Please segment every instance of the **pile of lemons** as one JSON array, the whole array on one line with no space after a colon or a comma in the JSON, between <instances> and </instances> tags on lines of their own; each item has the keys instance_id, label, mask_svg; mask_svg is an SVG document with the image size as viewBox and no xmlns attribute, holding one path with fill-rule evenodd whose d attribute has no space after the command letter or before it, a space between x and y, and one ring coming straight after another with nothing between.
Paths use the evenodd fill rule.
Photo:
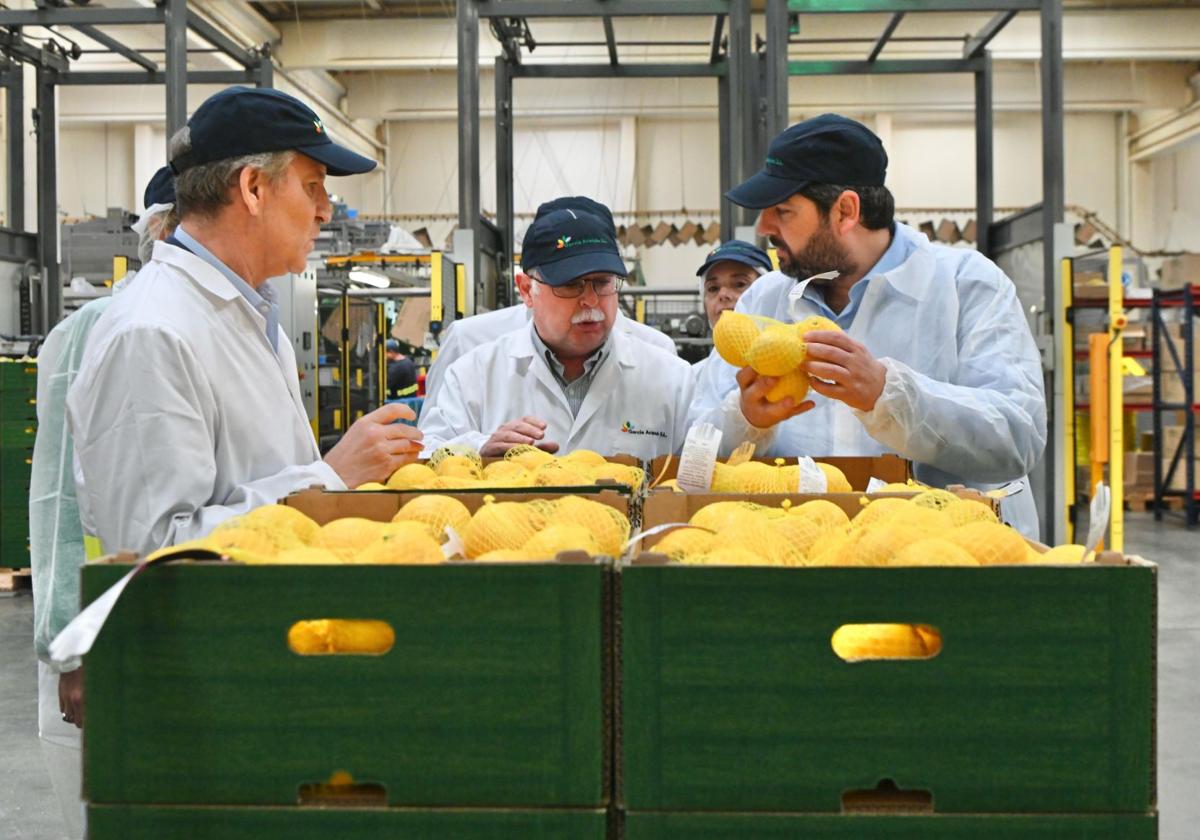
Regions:
<instances>
[{"instance_id":1,"label":"pile of lemons","mask_svg":"<svg viewBox=\"0 0 1200 840\"><path fill-rule=\"evenodd\" d=\"M738 368L749 366L761 375L778 377L778 381L766 396L769 401L778 402L789 396L799 403L809 391L809 376L799 368L807 356L807 347L804 338L811 331L842 331L832 320L819 316L812 316L794 324L788 324L763 316L754 316L734 311L723 312L713 330L714 347L725 361Z\"/></svg>"},{"instance_id":2,"label":"pile of lemons","mask_svg":"<svg viewBox=\"0 0 1200 840\"><path fill-rule=\"evenodd\" d=\"M1039 554L1016 531L999 522L990 505L943 490L929 489L909 498L885 497L864 500L865 505L852 520L840 506L822 498L794 506L769 507L746 501L717 502L704 506L691 517L687 526L670 532L647 550L667 555L676 562L695 565L814 566L977 566L1034 563L1079 563L1085 559L1083 546L1063 545Z\"/></svg>"},{"instance_id":3,"label":"pile of lemons","mask_svg":"<svg viewBox=\"0 0 1200 840\"><path fill-rule=\"evenodd\" d=\"M733 465L719 462L715 464L709 492L718 493L758 494L771 493L797 493L800 485L800 467L798 463L787 464L785 459L777 458L773 464L760 461L747 461ZM842 470L831 464L815 462L825 476L827 493L852 492L852 487ZM658 488L681 492L676 479L659 483ZM908 491L912 489L904 485L903 490Z\"/></svg>"},{"instance_id":4,"label":"pile of lemons","mask_svg":"<svg viewBox=\"0 0 1200 840\"><path fill-rule=\"evenodd\" d=\"M630 535L630 522L623 514L606 504L576 496L526 502L496 502L489 498L474 514L460 501L447 495L421 495L404 504L389 523L360 517L341 517L322 526L295 508L276 504L264 506L223 523L207 537L167 549L160 553L196 548L214 551L239 561L254 564L438 564L449 558L487 561L548 560L563 551L584 551L593 555L620 556ZM452 532L462 544L451 542Z\"/></svg>"},{"instance_id":5,"label":"pile of lemons","mask_svg":"<svg viewBox=\"0 0 1200 840\"><path fill-rule=\"evenodd\" d=\"M359 490L388 490L415 491L442 489L447 490L478 490L512 488L562 487L591 486L599 482L626 486L636 492L645 482L645 472L637 467L611 462L599 454L589 450L575 450L560 457L528 445L520 445L509 450L503 459L486 464L477 451L464 447L444 447L435 451L427 462L408 464L394 472L385 483L368 483L355 488Z\"/></svg>"}]
</instances>

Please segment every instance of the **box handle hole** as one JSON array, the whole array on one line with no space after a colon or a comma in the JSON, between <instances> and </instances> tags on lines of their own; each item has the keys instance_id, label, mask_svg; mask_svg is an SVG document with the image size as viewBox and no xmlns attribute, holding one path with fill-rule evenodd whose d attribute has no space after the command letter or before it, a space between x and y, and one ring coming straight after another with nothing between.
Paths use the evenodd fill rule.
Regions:
<instances>
[{"instance_id":1,"label":"box handle hole","mask_svg":"<svg viewBox=\"0 0 1200 840\"><path fill-rule=\"evenodd\" d=\"M287 632L287 645L294 653L304 656L339 655L382 655L390 651L395 642L395 632L388 622L377 620L339 619L314 619L295 622Z\"/></svg>"},{"instance_id":2,"label":"box handle hole","mask_svg":"<svg viewBox=\"0 0 1200 840\"><path fill-rule=\"evenodd\" d=\"M304 806L331 807L387 807L386 787L378 783L356 783L348 772L338 771L333 773L328 781L301 784L299 788L299 805Z\"/></svg>"},{"instance_id":3,"label":"box handle hole","mask_svg":"<svg viewBox=\"0 0 1200 840\"><path fill-rule=\"evenodd\" d=\"M884 778L872 789L847 790L842 796L842 809L844 813L933 813L933 799L931 791L919 789L900 789L892 778Z\"/></svg>"},{"instance_id":4,"label":"box handle hole","mask_svg":"<svg viewBox=\"0 0 1200 840\"><path fill-rule=\"evenodd\" d=\"M837 628L831 636L831 648L843 660L850 663L877 660L927 660L936 657L942 649L942 636L940 630L930 625L922 624L871 623L867 624L846 624Z\"/></svg>"}]
</instances>

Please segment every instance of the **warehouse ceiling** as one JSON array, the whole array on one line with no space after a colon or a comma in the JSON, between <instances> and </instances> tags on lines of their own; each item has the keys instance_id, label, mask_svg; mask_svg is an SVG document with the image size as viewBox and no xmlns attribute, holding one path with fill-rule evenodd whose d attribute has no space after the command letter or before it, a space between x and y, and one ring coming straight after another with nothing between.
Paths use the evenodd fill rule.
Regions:
<instances>
[{"instance_id":1,"label":"warehouse ceiling","mask_svg":"<svg viewBox=\"0 0 1200 840\"><path fill-rule=\"evenodd\" d=\"M267 0L250 4L268 20L275 23L302 20L326 20L360 18L454 17L457 0ZM1069 9L1113 9L1189 8L1196 6L1196 0L1064 0L1064 6ZM751 0L752 11L761 12L765 8L766 0Z\"/></svg>"}]
</instances>

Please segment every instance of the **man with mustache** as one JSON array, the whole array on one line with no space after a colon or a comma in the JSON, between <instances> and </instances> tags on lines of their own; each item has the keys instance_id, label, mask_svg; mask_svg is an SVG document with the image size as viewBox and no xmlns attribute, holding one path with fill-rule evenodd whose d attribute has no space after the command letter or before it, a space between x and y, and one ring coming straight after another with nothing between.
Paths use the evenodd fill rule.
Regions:
<instances>
[{"instance_id":1,"label":"man with mustache","mask_svg":"<svg viewBox=\"0 0 1200 840\"><path fill-rule=\"evenodd\" d=\"M531 313L530 325L469 351L446 369L444 383L432 405L427 402L420 419L427 454L442 445L462 443L487 456L498 456L518 445L533 445L552 453L584 448L607 454L628 454L645 458L676 452L682 444L692 391L691 367L678 357L614 328L618 309L617 296L627 272L609 222L585 210L567 207L543 213L529 226L521 249L525 273L517 277L518 291Z\"/></svg>"},{"instance_id":2,"label":"man with mustache","mask_svg":"<svg viewBox=\"0 0 1200 840\"><path fill-rule=\"evenodd\" d=\"M739 300L736 310L792 323L817 314L835 321L844 331L810 332L804 369L811 377L810 400L769 402L765 395L777 380L712 359L699 380L690 420L711 422L723 430L723 452L746 440L757 443L759 454L779 456L870 455L893 452L913 461L917 479L934 486L962 483L985 489L1020 480L1024 490L1004 501L1003 517L1029 536L1037 536L1037 515L1026 477L1041 455L1046 441L1046 409L1039 355L1011 279L977 251L932 244L924 235L894 220L894 200L884 184L888 158L879 139L861 123L828 113L790 127L772 141L763 170L726 194L734 203L760 211L756 230L776 247L783 277L760 278Z\"/></svg>"},{"instance_id":3,"label":"man with mustache","mask_svg":"<svg viewBox=\"0 0 1200 840\"><path fill-rule=\"evenodd\" d=\"M439 337L437 355L427 373L425 383L425 405L427 409L437 397L446 370L461 357L474 348L497 339L508 333L528 329L531 311L523 302L496 310L473 315L454 321L447 325ZM568 209L587 212L603 221L614 240L618 234L610 209L601 203L585 196L564 196L542 203L536 210L535 219L555 210ZM615 328L638 340L643 341L672 353L678 353L673 339L660 330L627 317L618 309Z\"/></svg>"}]
</instances>

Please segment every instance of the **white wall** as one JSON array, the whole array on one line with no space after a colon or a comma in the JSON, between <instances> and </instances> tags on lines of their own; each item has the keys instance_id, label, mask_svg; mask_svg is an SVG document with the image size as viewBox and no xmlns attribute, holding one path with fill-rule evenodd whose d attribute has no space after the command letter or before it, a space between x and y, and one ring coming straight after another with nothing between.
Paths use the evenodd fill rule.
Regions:
<instances>
[{"instance_id":1,"label":"white wall","mask_svg":"<svg viewBox=\"0 0 1200 840\"><path fill-rule=\"evenodd\" d=\"M81 126L63 127L59 135L58 203L60 213L70 217L103 216L111 206L131 210L140 205L141 189L135 188L133 126L118 124L100 124Z\"/></svg>"},{"instance_id":2,"label":"white wall","mask_svg":"<svg viewBox=\"0 0 1200 840\"><path fill-rule=\"evenodd\" d=\"M1135 180L1135 190L1141 191L1136 204L1141 210L1134 218L1135 243L1148 250L1187 250L1200 253L1200 140L1194 140L1172 152L1152 158L1142 169L1144 175Z\"/></svg>"}]
</instances>

